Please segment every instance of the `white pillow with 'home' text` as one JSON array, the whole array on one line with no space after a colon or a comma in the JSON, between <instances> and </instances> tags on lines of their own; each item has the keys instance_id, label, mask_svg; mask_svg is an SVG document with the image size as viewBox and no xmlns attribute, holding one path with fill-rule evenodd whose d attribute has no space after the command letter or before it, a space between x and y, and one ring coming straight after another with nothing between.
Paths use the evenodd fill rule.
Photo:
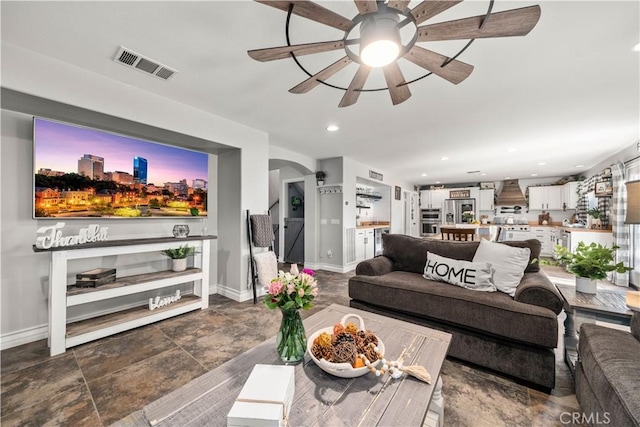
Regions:
<instances>
[{"instance_id":1,"label":"white pillow with 'home' text","mask_svg":"<svg viewBox=\"0 0 640 427\"><path fill-rule=\"evenodd\" d=\"M428 252L427 259L424 271L424 277L431 280L442 281L465 288L474 290L491 292L496 291L496 287L491 282L492 269L490 263L481 263L458 260L444 257Z\"/></svg>"}]
</instances>

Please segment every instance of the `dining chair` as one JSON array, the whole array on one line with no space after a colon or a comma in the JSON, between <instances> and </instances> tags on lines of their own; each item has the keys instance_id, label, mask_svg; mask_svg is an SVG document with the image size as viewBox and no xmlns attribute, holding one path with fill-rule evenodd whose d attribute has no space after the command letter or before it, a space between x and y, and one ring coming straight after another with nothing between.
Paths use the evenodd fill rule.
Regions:
<instances>
[{"instance_id":1,"label":"dining chair","mask_svg":"<svg viewBox=\"0 0 640 427\"><path fill-rule=\"evenodd\" d=\"M476 228L457 228L441 227L442 240L472 241L475 239L476 232Z\"/></svg>"}]
</instances>

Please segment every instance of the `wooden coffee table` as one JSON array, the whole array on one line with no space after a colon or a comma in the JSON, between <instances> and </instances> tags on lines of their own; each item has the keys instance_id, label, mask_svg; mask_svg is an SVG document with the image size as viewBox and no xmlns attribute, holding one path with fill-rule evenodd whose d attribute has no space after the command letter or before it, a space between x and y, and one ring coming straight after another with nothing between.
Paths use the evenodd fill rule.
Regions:
<instances>
[{"instance_id":1,"label":"wooden coffee table","mask_svg":"<svg viewBox=\"0 0 640 427\"><path fill-rule=\"evenodd\" d=\"M338 378L324 372L306 355L303 363L296 365L294 401L289 416L289 425L371 426L376 425L395 426L443 426L443 419L440 371L451 340L451 334L360 310L333 304L303 321L308 335L321 328L331 326L342 319L345 314L354 313L363 317L366 329L374 331L385 344L388 361L403 358L405 365L423 365L432 376L432 383L428 384L405 375L396 381L386 375L380 379L371 374L351 379ZM116 423L123 426L165 426L226 425L226 416L255 364L282 364L276 353L274 337L185 385Z\"/></svg>"},{"instance_id":2,"label":"wooden coffee table","mask_svg":"<svg viewBox=\"0 0 640 427\"><path fill-rule=\"evenodd\" d=\"M598 289L596 294L589 294L576 291L575 286L560 284L555 284L564 300L564 309L566 314L564 340L564 349L565 361L574 373L577 356L577 349L580 327L583 323L590 323L603 322L613 325L629 326L633 312L626 307L626 288L614 289Z\"/></svg>"}]
</instances>

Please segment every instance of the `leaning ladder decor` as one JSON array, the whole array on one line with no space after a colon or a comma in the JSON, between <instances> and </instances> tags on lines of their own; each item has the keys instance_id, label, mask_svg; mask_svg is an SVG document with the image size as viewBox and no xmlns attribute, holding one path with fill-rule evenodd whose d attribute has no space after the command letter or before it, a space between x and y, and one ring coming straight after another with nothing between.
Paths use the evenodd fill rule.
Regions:
<instances>
[{"instance_id":1,"label":"leaning ladder decor","mask_svg":"<svg viewBox=\"0 0 640 427\"><path fill-rule=\"evenodd\" d=\"M249 259L251 275L253 295L253 303L257 304L257 293L256 284L258 280L258 276L257 267L254 259L253 248L255 244L258 247L267 247L271 252L273 249L273 244L274 238L272 229L268 232L265 230L260 230L264 235L259 236L254 233L252 226L252 216L257 224L258 223L257 218L263 215L251 215L250 210L246 209L247 232L250 255ZM267 245L264 246L267 240L269 241ZM271 227L271 221L269 220L269 226ZM270 218L269 214L264 216L266 216ZM265 236L272 236L269 238Z\"/></svg>"}]
</instances>

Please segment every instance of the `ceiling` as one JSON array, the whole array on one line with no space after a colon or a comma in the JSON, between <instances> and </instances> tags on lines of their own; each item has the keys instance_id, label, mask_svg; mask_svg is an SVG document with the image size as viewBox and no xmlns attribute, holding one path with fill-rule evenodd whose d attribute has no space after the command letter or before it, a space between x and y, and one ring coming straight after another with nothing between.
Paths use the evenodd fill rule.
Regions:
<instances>
[{"instance_id":1,"label":"ceiling","mask_svg":"<svg viewBox=\"0 0 640 427\"><path fill-rule=\"evenodd\" d=\"M514 178L565 176L582 172L635 142L640 134L640 54L632 49L640 40L640 3L636 1L495 1L493 12L540 4L543 13L537 26L525 37L476 40L458 59L476 67L470 77L456 86L433 75L410 85L412 98L394 107L387 91L362 93L357 104L346 108L336 107L345 92L320 85L305 95L290 94L288 90L308 77L289 59L261 63L248 58L247 50L285 45L285 12L250 1L151 2L2 2L2 40L269 133L271 144L318 159L345 156L414 184L492 181ZM113 58L121 45L180 71L172 80L164 81L116 63ZM294 15L291 24L291 43L295 44L340 39L342 32ZM489 0L466 1L426 22L433 23L483 14L489 6ZM309 71L316 73L345 54L342 50L299 58ZM466 40L419 44L424 47L451 57L466 44ZM317 2L350 19L358 13L352 1ZM347 87L358 65L352 64L328 81ZM420 76L425 72L403 59L399 65L408 79ZM372 73L364 89L386 86L380 70ZM337 124L341 130L331 133L324 129L328 124Z\"/></svg>"}]
</instances>

